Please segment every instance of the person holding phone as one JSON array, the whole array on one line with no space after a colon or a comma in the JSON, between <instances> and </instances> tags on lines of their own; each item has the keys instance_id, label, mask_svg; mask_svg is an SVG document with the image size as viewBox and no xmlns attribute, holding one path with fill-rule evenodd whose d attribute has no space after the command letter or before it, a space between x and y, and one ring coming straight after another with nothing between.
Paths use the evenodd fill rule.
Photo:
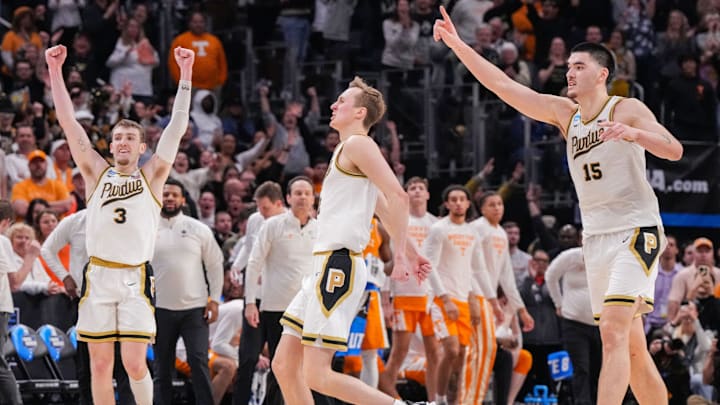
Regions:
<instances>
[{"instance_id":1,"label":"person holding phone","mask_svg":"<svg viewBox=\"0 0 720 405\"><path fill-rule=\"evenodd\" d=\"M713 286L717 286L720 279L720 268L714 267L713 244L709 238L701 237L695 240L693 244L695 251L693 264L681 270L675 277L672 282L672 286L668 298L668 304L667 319L674 319L678 312L681 302L686 299L698 277L702 276L708 273L712 273ZM711 296L714 287L710 289Z\"/></svg>"}]
</instances>

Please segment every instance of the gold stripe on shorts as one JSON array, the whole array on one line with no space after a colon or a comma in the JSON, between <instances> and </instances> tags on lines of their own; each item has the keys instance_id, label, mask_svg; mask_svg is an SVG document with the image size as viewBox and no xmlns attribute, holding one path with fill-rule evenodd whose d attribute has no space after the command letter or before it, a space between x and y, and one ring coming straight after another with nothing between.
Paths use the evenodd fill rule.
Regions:
<instances>
[{"instance_id":1,"label":"gold stripe on shorts","mask_svg":"<svg viewBox=\"0 0 720 405\"><path fill-rule=\"evenodd\" d=\"M90 264L97 266L101 266L109 268L128 268L139 267L143 265L141 264L133 265L109 261L93 256L92 255L89 259Z\"/></svg>"},{"instance_id":2,"label":"gold stripe on shorts","mask_svg":"<svg viewBox=\"0 0 720 405\"><path fill-rule=\"evenodd\" d=\"M334 250L336 251L325 251L313 252L313 255L317 256L330 255L338 250ZM358 257L359 257L363 254L361 253L356 252L348 250L348 252L349 256ZM340 250L342 249L337 249Z\"/></svg>"}]
</instances>

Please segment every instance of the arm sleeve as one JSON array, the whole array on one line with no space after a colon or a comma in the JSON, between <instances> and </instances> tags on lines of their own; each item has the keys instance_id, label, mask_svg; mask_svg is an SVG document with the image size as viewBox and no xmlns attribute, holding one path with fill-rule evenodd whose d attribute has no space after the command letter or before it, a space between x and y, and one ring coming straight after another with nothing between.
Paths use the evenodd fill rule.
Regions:
<instances>
[{"instance_id":1,"label":"arm sleeve","mask_svg":"<svg viewBox=\"0 0 720 405\"><path fill-rule=\"evenodd\" d=\"M170 121L165 129L164 129L157 146L156 153L162 160L169 163L173 163L178 150L181 138L185 133L188 127L191 96L191 82L183 80L179 83L173 108Z\"/></svg>"},{"instance_id":2,"label":"arm sleeve","mask_svg":"<svg viewBox=\"0 0 720 405\"><path fill-rule=\"evenodd\" d=\"M258 281L265 263L267 255L271 249L272 241L273 227L274 223L266 223L260 229L251 250L246 270L245 293L246 303L254 303L258 296L259 285Z\"/></svg>"},{"instance_id":3,"label":"arm sleeve","mask_svg":"<svg viewBox=\"0 0 720 405\"><path fill-rule=\"evenodd\" d=\"M46 239L41 248L41 254L47 265L61 281L69 274L61 262L58 256L58 252L66 245L70 242L70 238L73 233L74 229L75 216L73 215L62 220Z\"/></svg>"},{"instance_id":4,"label":"arm sleeve","mask_svg":"<svg viewBox=\"0 0 720 405\"><path fill-rule=\"evenodd\" d=\"M560 284L561 279L570 267L567 258L567 254L561 252L550 264L545 274L545 279L550 296L556 308L562 308L562 292Z\"/></svg>"},{"instance_id":5,"label":"arm sleeve","mask_svg":"<svg viewBox=\"0 0 720 405\"><path fill-rule=\"evenodd\" d=\"M218 245L209 227L204 225L202 253L202 261L205 267L210 299L216 302L220 302L220 297L222 293L223 281L224 281L223 266L224 257L222 251Z\"/></svg>"}]
</instances>

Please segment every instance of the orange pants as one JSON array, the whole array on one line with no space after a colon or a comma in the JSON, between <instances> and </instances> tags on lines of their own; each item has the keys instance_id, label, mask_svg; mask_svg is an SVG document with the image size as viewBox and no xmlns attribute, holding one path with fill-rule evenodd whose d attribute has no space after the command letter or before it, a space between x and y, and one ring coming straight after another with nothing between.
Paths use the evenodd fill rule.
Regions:
<instances>
[{"instance_id":1,"label":"orange pants","mask_svg":"<svg viewBox=\"0 0 720 405\"><path fill-rule=\"evenodd\" d=\"M464 383L459 391L458 404L482 404L486 394L495 359L497 344L495 337L495 326L494 315L491 307L484 297L478 297L481 313L481 322L477 325L473 325L470 343L467 347L466 351L464 369Z\"/></svg>"}]
</instances>

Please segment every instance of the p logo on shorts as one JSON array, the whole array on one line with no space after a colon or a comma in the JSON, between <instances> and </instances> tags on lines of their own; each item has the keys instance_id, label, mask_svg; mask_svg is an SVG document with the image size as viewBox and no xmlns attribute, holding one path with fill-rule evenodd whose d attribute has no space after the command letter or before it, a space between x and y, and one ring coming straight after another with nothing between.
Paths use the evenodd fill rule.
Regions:
<instances>
[{"instance_id":1,"label":"p logo on shorts","mask_svg":"<svg viewBox=\"0 0 720 405\"><path fill-rule=\"evenodd\" d=\"M639 261L641 264L645 273L649 275L654 264L659 255L660 244L658 227L639 227L641 228L636 228L630 245L630 249Z\"/></svg>"},{"instance_id":2,"label":"p logo on shorts","mask_svg":"<svg viewBox=\"0 0 720 405\"><path fill-rule=\"evenodd\" d=\"M329 268L328 271L328 276L326 281L325 290L328 294L333 294L337 288L342 288L345 284L345 273L341 269Z\"/></svg>"},{"instance_id":3,"label":"p logo on shorts","mask_svg":"<svg viewBox=\"0 0 720 405\"><path fill-rule=\"evenodd\" d=\"M323 313L327 317L349 296L352 291L353 276L354 268L354 262L347 249L341 249L333 252L328 256L323 266L322 273L316 289Z\"/></svg>"}]
</instances>

